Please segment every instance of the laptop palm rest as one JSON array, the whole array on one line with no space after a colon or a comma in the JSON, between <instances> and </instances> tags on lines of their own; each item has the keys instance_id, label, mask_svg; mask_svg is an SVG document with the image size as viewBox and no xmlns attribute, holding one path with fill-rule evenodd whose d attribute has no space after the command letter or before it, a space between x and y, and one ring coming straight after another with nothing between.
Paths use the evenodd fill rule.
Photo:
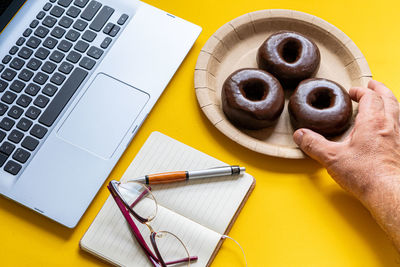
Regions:
<instances>
[{"instance_id":1,"label":"laptop palm rest","mask_svg":"<svg viewBox=\"0 0 400 267\"><path fill-rule=\"evenodd\" d=\"M91 84L57 132L59 137L74 145L90 152L102 158L107 159L111 157L143 108L149 99L149 95L131 86L100 72L95 78Z\"/></svg>"}]
</instances>

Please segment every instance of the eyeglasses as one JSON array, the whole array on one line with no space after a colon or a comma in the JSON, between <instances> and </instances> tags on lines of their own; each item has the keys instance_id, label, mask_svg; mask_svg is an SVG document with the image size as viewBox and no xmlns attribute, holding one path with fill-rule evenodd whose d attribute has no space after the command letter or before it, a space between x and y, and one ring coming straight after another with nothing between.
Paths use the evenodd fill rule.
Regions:
<instances>
[{"instance_id":1,"label":"eyeglasses","mask_svg":"<svg viewBox=\"0 0 400 267\"><path fill-rule=\"evenodd\" d=\"M156 267L177 264L185 264L190 267L190 262L196 261L199 257L195 256L190 257L188 250L182 241L174 234L167 231L154 231L149 223L157 216L158 205L154 196L151 192L151 188L139 183L132 181L121 183L113 179L107 186L116 203L126 220L132 233L150 261ZM132 218L132 216L141 223L147 226L150 231L150 241L155 253L150 249Z\"/></svg>"}]
</instances>

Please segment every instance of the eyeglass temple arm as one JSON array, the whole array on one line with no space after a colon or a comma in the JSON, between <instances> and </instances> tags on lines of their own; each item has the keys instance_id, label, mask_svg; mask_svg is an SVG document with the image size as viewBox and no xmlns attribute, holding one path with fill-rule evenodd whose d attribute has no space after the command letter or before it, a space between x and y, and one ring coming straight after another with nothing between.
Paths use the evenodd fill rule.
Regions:
<instances>
[{"instance_id":1,"label":"eyeglass temple arm","mask_svg":"<svg viewBox=\"0 0 400 267\"><path fill-rule=\"evenodd\" d=\"M195 261L199 258L196 256L192 256L192 257L180 259L178 260L167 262L164 264L169 265L177 264L190 261Z\"/></svg>"},{"instance_id":2,"label":"eyeglass temple arm","mask_svg":"<svg viewBox=\"0 0 400 267\"><path fill-rule=\"evenodd\" d=\"M121 201L115 194L110 186L107 186L117 205L121 211L126 220L130 226L132 228L130 228L133 234L144 251L146 255L153 264L155 266L160 266L159 261L147 245L135 223L134 223L132 219L129 215L129 213Z\"/></svg>"},{"instance_id":3,"label":"eyeglass temple arm","mask_svg":"<svg viewBox=\"0 0 400 267\"><path fill-rule=\"evenodd\" d=\"M145 197L148 193L146 190L142 192L138 197L130 206L130 208L134 208L132 207L136 206L137 203L143 199L143 197Z\"/></svg>"}]
</instances>

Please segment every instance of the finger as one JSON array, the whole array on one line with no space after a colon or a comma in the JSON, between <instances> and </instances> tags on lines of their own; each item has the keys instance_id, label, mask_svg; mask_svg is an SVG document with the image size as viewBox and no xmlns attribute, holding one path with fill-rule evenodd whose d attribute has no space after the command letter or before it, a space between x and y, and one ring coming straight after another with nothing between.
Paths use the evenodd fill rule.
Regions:
<instances>
[{"instance_id":1,"label":"finger","mask_svg":"<svg viewBox=\"0 0 400 267\"><path fill-rule=\"evenodd\" d=\"M309 156L314 159L321 163L322 165L326 165L332 158L336 153L337 149L336 148L337 144L324 138L323 136L311 130L302 128L295 131L293 138L295 142L300 148L304 152Z\"/></svg>"},{"instance_id":2,"label":"finger","mask_svg":"<svg viewBox=\"0 0 400 267\"><path fill-rule=\"evenodd\" d=\"M379 95L381 96L384 104L386 114L388 119L397 125L398 125L399 121L398 119L399 117L399 104L396 98L390 89L385 86L384 84L374 80L370 80L368 84L368 87L374 91Z\"/></svg>"},{"instance_id":3,"label":"finger","mask_svg":"<svg viewBox=\"0 0 400 267\"><path fill-rule=\"evenodd\" d=\"M374 91L367 88L361 87L352 87L349 92L351 99L359 103L357 116L356 121L370 120L372 120L376 118L383 119L385 118L385 114L383 101L381 97Z\"/></svg>"}]
</instances>

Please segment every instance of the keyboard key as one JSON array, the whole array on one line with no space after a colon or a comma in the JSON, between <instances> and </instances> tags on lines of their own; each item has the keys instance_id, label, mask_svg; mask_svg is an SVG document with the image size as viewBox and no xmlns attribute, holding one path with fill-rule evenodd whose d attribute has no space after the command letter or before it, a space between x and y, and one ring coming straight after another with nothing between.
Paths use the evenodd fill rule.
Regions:
<instances>
[{"instance_id":1,"label":"keyboard key","mask_svg":"<svg viewBox=\"0 0 400 267\"><path fill-rule=\"evenodd\" d=\"M57 2L60 6L67 7L71 4L72 0L60 0Z\"/></svg>"},{"instance_id":2,"label":"keyboard key","mask_svg":"<svg viewBox=\"0 0 400 267\"><path fill-rule=\"evenodd\" d=\"M10 89L13 91L18 93L22 91L26 85L26 84L18 80L14 80L10 86Z\"/></svg>"},{"instance_id":3,"label":"keyboard key","mask_svg":"<svg viewBox=\"0 0 400 267\"><path fill-rule=\"evenodd\" d=\"M33 32L32 29L28 28L23 32L23 36L25 37L29 37L32 32Z\"/></svg>"},{"instance_id":4,"label":"keyboard key","mask_svg":"<svg viewBox=\"0 0 400 267\"><path fill-rule=\"evenodd\" d=\"M4 65L2 64L0 64L0 72L4 69Z\"/></svg>"},{"instance_id":5,"label":"keyboard key","mask_svg":"<svg viewBox=\"0 0 400 267\"><path fill-rule=\"evenodd\" d=\"M118 33L120 29L120 26L114 25L112 29L109 33L110 36L115 37Z\"/></svg>"},{"instance_id":6,"label":"keyboard key","mask_svg":"<svg viewBox=\"0 0 400 267\"><path fill-rule=\"evenodd\" d=\"M129 17L127 14L125 14L121 15L122 16L118 19L117 23L120 25L123 25L127 20Z\"/></svg>"},{"instance_id":7,"label":"keyboard key","mask_svg":"<svg viewBox=\"0 0 400 267\"><path fill-rule=\"evenodd\" d=\"M33 36L29 38L26 44L28 46L35 49L36 48L40 45L41 41L41 40L34 36Z\"/></svg>"},{"instance_id":8,"label":"keyboard key","mask_svg":"<svg viewBox=\"0 0 400 267\"><path fill-rule=\"evenodd\" d=\"M43 45L43 46L47 48L52 49L57 45L58 41L55 39L51 37L47 37L44 42Z\"/></svg>"},{"instance_id":9,"label":"keyboard key","mask_svg":"<svg viewBox=\"0 0 400 267\"><path fill-rule=\"evenodd\" d=\"M80 40L81 41L78 41L74 47L74 49L78 51L83 53L88 49L89 45L89 44L85 42Z\"/></svg>"},{"instance_id":10,"label":"keyboard key","mask_svg":"<svg viewBox=\"0 0 400 267\"><path fill-rule=\"evenodd\" d=\"M96 59L99 59L102 55L103 54L103 50L99 48L93 46L88 50L87 55L90 55L88 56L92 57Z\"/></svg>"},{"instance_id":11,"label":"keyboard key","mask_svg":"<svg viewBox=\"0 0 400 267\"><path fill-rule=\"evenodd\" d=\"M58 89L57 87L51 84L46 84L46 85L42 91L42 93L46 94L44 95L53 96L55 94Z\"/></svg>"},{"instance_id":12,"label":"keyboard key","mask_svg":"<svg viewBox=\"0 0 400 267\"><path fill-rule=\"evenodd\" d=\"M65 10L65 9L59 6L55 6L51 9L50 14L58 18L62 16Z\"/></svg>"},{"instance_id":13,"label":"keyboard key","mask_svg":"<svg viewBox=\"0 0 400 267\"><path fill-rule=\"evenodd\" d=\"M32 21L30 25L31 28L36 28L38 26L39 22L39 21L35 19L35 20Z\"/></svg>"},{"instance_id":14,"label":"keyboard key","mask_svg":"<svg viewBox=\"0 0 400 267\"><path fill-rule=\"evenodd\" d=\"M29 107L25 114L25 116L27 116L29 118L34 120L35 119L40 115L41 111L41 110L33 106Z\"/></svg>"},{"instance_id":15,"label":"keyboard key","mask_svg":"<svg viewBox=\"0 0 400 267\"><path fill-rule=\"evenodd\" d=\"M60 90L50 103L39 119L39 122L49 127L53 124L68 102L75 93L88 74L88 72L80 68L75 68L67 80L64 84L60 89Z\"/></svg>"},{"instance_id":16,"label":"keyboard key","mask_svg":"<svg viewBox=\"0 0 400 267\"><path fill-rule=\"evenodd\" d=\"M23 45L26 39L24 37L20 37L16 42L16 45L20 46Z\"/></svg>"},{"instance_id":17,"label":"keyboard key","mask_svg":"<svg viewBox=\"0 0 400 267\"><path fill-rule=\"evenodd\" d=\"M47 11L51 9L50 8L53 6L49 3L46 3L43 8L43 10Z\"/></svg>"},{"instance_id":18,"label":"keyboard key","mask_svg":"<svg viewBox=\"0 0 400 267\"><path fill-rule=\"evenodd\" d=\"M2 80L0 80L0 92L2 92L7 88L8 84L8 83Z\"/></svg>"},{"instance_id":19,"label":"keyboard key","mask_svg":"<svg viewBox=\"0 0 400 267\"><path fill-rule=\"evenodd\" d=\"M6 79L4 80L10 81L15 77L17 73L14 71L8 68L4 70L1 76L1 78Z\"/></svg>"},{"instance_id":20,"label":"keyboard key","mask_svg":"<svg viewBox=\"0 0 400 267\"><path fill-rule=\"evenodd\" d=\"M53 73L57 66L57 65L51 62L47 61L48 62L45 62L41 69L43 71L49 74Z\"/></svg>"},{"instance_id":21,"label":"keyboard key","mask_svg":"<svg viewBox=\"0 0 400 267\"><path fill-rule=\"evenodd\" d=\"M16 46L13 46L9 51L10 56L11 55L15 55L18 51L20 49Z\"/></svg>"},{"instance_id":22,"label":"keyboard key","mask_svg":"<svg viewBox=\"0 0 400 267\"><path fill-rule=\"evenodd\" d=\"M74 18L75 18L79 15L81 11L80 9L75 7L76 6L71 6L68 10L66 14L71 17Z\"/></svg>"},{"instance_id":23,"label":"keyboard key","mask_svg":"<svg viewBox=\"0 0 400 267\"><path fill-rule=\"evenodd\" d=\"M41 11L37 14L36 18L39 20L43 19L43 17L44 17L46 13L42 11Z\"/></svg>"},{"instance_id":24,"label":"keyboard key","mask_svg":"<svg viewBox=\"0 0 400 267\"><path fill-rule=\"evenodd\" d=\"M49 33L49 29L46 28L42 26L40 26L35 30L34 34L39 37L43 38Z\"/></svg>"},{"instance_id":25,"label":"keyboard key","mask_svg":"<svg viewBox=\"0 0 400 267\"><path fill-rule=\"evenodd\" d=\"M103 32L103 33L108 34L109 34L112 29L114 25L113 23L109 23L104 27Z\"/></svg>"},{"instance_id":26,"label":"keyboard key","mask_svg":"<svg viewBox=\"0 0 400 267\"><path fill-rule=\"evenodd\" d=\"M2 59L2 63L4 64L8 64L12 58L10 55L8 55L4 56L4 58Z\"/></svg>"},{"instance_id":27,"label":"keyboard key","mask_svg":"<svg viewBox=\"0 0 400 267\"><path fill-rule=\"evenodd\" d=\"M44 108L47 104L49 102L49 98L48 98L43 95L39 95L35 100L34 103L35 105L41 108Z\"/></svg>"},{"instance_id":28,"label":"keyboard key","mask_svg":"<svg viewBox=\"0 0 400 267\"><path fill-rule=\"evenodd\" d=\"M16 103L19 105L23 107L27 107L30 103L32 100L32 98L24 94L22 95L18 98Z\"/></svg>"},{"instance_id":29,"label":"keyboard key","mask_svg":"<svg viewBox=\"0 0 400 267\"><path fill-rule=\"evenodd\" d=\"M65 37L67 39L71 41L75 41L79 38L80 34L80 33L74 30L69 30Z\"/></svg>"},{"instance_id":30,"label":"keyboard key","mask_svg":"<svg viewBox=\"0 0 400 267\"><path fill-rule=\"evenodd\" d=\"M13 175L17 175L20 170L21 170L22 166L19 164L15 162L10 160L10 161L7 162L4 168L5 171L8 172Z\"/></svg>"},{"instance_id":31,"label":"keyboard key","mask_svg":"<svg viewBox=\"0 0 400 267\"><path fill-rule=\"evenodd\" d=\"M18 148L13 155L12 158L17 161L21 163L25 163L28 159L30 157L30 153L27 151L21 148Z\"/></svg>"},{"instance_id":32,"label":"keyboard key","mask_svg":"<svg viewBox=\"0 0 400 267\"><path fill-rule=\"evenodd\" d=\"M0 122L0 128L5 129L3 130L9 131L14 125L15 123L16 122L11 119L7 117L3 118Z\"/></svg>"},{"instance_id":33,"label":"keyboard key","mask_svg":"<svg viewBox=\"0 0 400 267\"><path fill-rule=\"evenodd\" d=\"M73 21L71 18L64 16L60 19L59 24L59 25L65 28L69 28L72 25Z\"/></svg>"},{"instance_id":34,"label":"keyboard key","mask_svg":"<svg viewBox=\"0 0 400 267\"><path fill-rule=\"evenodd\" d=\"M3 103L0 103L0 116L4 115L8 108L8 106Z\"/></svg>"},{"instance_id":35,"label":"keyboard key","mask_svg":"<svg viewBox=\"0 0 400 267\"><path fill-rule=\"evenodd\" d=\"M61 72L65 74L69 74L72 70L74 67L73 65L67 62L63 62L58 69Z\"/></svg>"},{"instance_id":36,"label":"keyboard key","mask_svg":"<svg viewBox=\"0 0 400 267\"><path fill-rule=\"evenodd\" d=\"M28 81L33 77L34 73L31 71L27 69L23 69L18 76L18 78L24 81Z\"/></svg>"},{"instance_id":37,"label":"keyboard key","mask_svg":"<svg viewBox=\"0 0 400 267\"><path fill-rule=\"evenodd\" d=\"M36 150L34 149L38 146L39 142L39 141L34 138L30 136L26 136L23 141L22 140L21 146L31 151Z\"/></svg>"},{"instance_id":38,"label":"keyboard key","mask_svg":"<svg viewBox=\"0 0 400 267\"><path fill-rule=\"evenodd\" d=\"M5 153L3 154L9 155L14 151L15 147L16 146L6 141L0 146L0 152Z\"/></svg>"},{"instance_id":39,"label":"keyboard key","mask_svg":"<svg viewBox=\"0 0 400 267\"><path fill-rule=\"evenodd\" d=\"M56 24L57 20L57 19L51 16L46 16L42 23L44 25L50 28L51 28Z\"/></svg>"},{"instance_id":40,"label":"keyboard key","mask_svg":"<svg viewBox=\"0 0 400 267\"><path fill-rule=\"evenodd\" d=\"M89 0L76 0L74 1L74 5L75 5L82 8L85 7Z\"/></svg>"},{"instance_id":41,"label":"keyboard key","mask_svg":"<svg viewBox=\"0 0 400 267\"><path fill-rule=\"evenodd\" d=\"M34 78L34 81L39 84L42 85L48 80L49 76L41 72L39 72L39 74L38 72Z\"/></svg>"},{"instance_id":42,"label":"keyboard key","mask_svg":"<svg viewBox=\"0 0 400 267\"><path fill-rule=\"evenodd\" d=\"M9 116L15 119L18 119L23 113L23 109L17 106L15 106L11 107L11 108L7 114Z\"/></svg>"},{"instance_id":43,"label":"keyboard key","mask_svg":"<svg viewBox=\"0 0 400 267\"><path fill-rule=\"evenodd\" d=\"M36 51L35 56L36 57L40 59L45 60L48 56L50 52L50 51L42 47L41 47Z\"/></svg>"},{"instance_id":44,"label":"keyboard key","mask_svg":"<svg viewBox=\"0 0 400 267\"><path fill-rule=\"evenodd\" d=\"M8 157L7 155L0 153L0 167L3 166L6 161Z\"/></svg>"},{"instance_id":45,"label":"keyboard key","mask_svg":"<svg viewBox=\"0 0 400 267\"><path fill-rule=\"evenodd\" d=\"M62 62L60 61L64 58L64 54L58 51L53 51L53 52L50 57L50 61L51 60L57 63Z\"/></svg>"},{"instance_id":46,"label":"keyboard key","mask_svg":"<svg viewBox=\"0 0 400 267\"><path fill-rule=\"evenodd\" d=\"M6 132L0 130L0 142L2 142L6 136Z\"/></svg>"},{"instance_id":47,"label":"keyboard key","mask_svg":"<svg viewBox=\"0 0 400 267\"><path fill-rule=\"evenodd\" d=\"M88 23L80 19L79 19L74 23L73 28L77 30L82 31L87 27Z\"/></svg>"},{"instance_id":48,"label":"keyboard key","mask_svg":"<svg viewBox=\"0 0 400 267\"><path fill-rule=\"evenodd\" d=\"M32 121L31 121L26 118L23 118L18 122L16 127L21 130L24 131L30 130L29 129L32 125L33 124ZM23 143L22 144L23 146Z\"/></svg>"},{"instance_id":49,"label":"keyboard key","mask_svg":"<svg viewBox=\"0 0 400 267\"><path fill-rule=\"evenodd\" d=\"M72 43L68 41L64 40L62 40L58 46L57 48L62 51L64 52L68 52L71 48L72 47Z\"/></svg>"},{"instance_id":50,"label":"keyboard key","mask_svg":"<svg viewBox=\"0 0 400 267\"><path fill-rule=\"evenodd\" d=\"M95 32L88 30L87 29L83 35L82 34L82 39L87 41L90 42L91 42L96 38L97 34Z\"/></svg>"},{"instance_id":51,"label":"keyboard key","mask_svg":"<svg viewBox=\"0 0 400 267\"><path fill-rule=\"evenodd\" d=\"M36 70L41 66L42 62L34 58L33 58L28 62L27 67L32 70Z\"/></svg>"},{"instance_id":52,"label":"keyboard key","mask_svg":"<svg viewBox=\"0 0 400 267\"><path fill-rule=\"evenodd\" d=\"M9 104L13 103L17 96L15 93L8 91L6 91L1 98L2 101L8 104Z\"/></svg>"},{"instance_id":53,"label":"keyboard key","mask_svg":"<svg viewBox=\"0 0 400 267\"><path fill-rule=\"evenodd\" d=\"M31 128L30 134L37 138L42 139L45 135L47 133L47 129L44 127L40 125L36 124L35 124L32 129Z\"/></svg>"},{"instance_id":54,"label":"keyboard key","mask_svg":"<svg viewBox=\"0 0 400 267\"><path fill-rule=\"evenodd\" d=\"M24 136L25 135L21 132L17 130L12 130L8 136L8 140L13 142L17 144L21 141Z\"/></svg>"},{"instance_id":55,"label":"keyboard key","mask_svg":"<svg viewBox=\"0 0 400 267\"><path fill-rule=\"evenodd\" d=\"M91 70L94 66L96 62L93 60L87 57L83 57L79 64L82 67L88 70Z\"/></svg>"},{"instance_id":56,"label":"keyboard key","mask_svg":"<svg viewBox=\"0 0 400 267\"><path fill-rule=\"evenodd\" d=\"M64 81L66 78L66 76L62 75L64 74L58 73L56 72L52 77L50 81L57 85L61 85Z\"/></svg>"},{"instance_id":57,"label":"keyboard key","mask_svg":"<svg viewBox=\"0 0 400 267\"><path fill-rule=\"evenodd\" d=\"M51 34L53 37L60 38L64 35L66 31L63 29L57 26L52 30Z\"/></svg>"},{"instance_id":58,"label":"keyboard key","mask_svg":"<svg viewBox=\"0 0 400 267\"><path fill-rule=\"evenodd\" d=\"M16 58L13 59L10 64L10 67L16 70L20 70L23 66L25 63L25 61L21 59L16 57Z\"/></svg>"},{"instance_id":59,"label":"keyboard key","mask_svg":"<svg viewBox=\"0 0 400 267\"><path fill-rule=\"evenodd\" d=\"M81 17L86 20L89 21L93 19L93 18L101 7L103 5L96 1L94 1L92 0L82 13Z\"/></svg>"},{"instance_id":60,"label":"keyboard key","mask_svg":"<svg viewBox=\"0 0 400 267\"><path fill-rule=\"evenodd\" d=\"M26 47L24 47L19 51L18 56L24 59L27 59L32 55L33 51L33 50Z\"/></svg>"},{"instance_id":61,"label":"keyboard key","mask_svg":"<svg viewBox=\"0 0 400 267\"><path fill-rule=\"evenodd\" d=\"M71 62L73 63L77 63L81 57L81 54L78 53L74 51L71 51L67 57L66 59Z\"/></svg>"},{"instance_id":62,"label":"keyboard key","mask_svg":"<svg viewBox=\"0 0 400 267\"><path fill-rule=\"evenodd\" d=\"M30 94L28 95L35 96L40 90L40 86L36 85L37 84L30 83L25 90L25 93Z\"/></svg>"},{"instance_id":63,"label":"keyboard key","mask_svg":"<svg viewBox=\"0 0 400 267\"><path fill-rule=\"evenodd\" d=\"M114 12L114 9L108 6L104 6L100 11L96 17L93 21L90 26L90 30L91 29L98 32L99 31L102 29L105 24L109 19Z\"/></svg>"}]
</instances>

